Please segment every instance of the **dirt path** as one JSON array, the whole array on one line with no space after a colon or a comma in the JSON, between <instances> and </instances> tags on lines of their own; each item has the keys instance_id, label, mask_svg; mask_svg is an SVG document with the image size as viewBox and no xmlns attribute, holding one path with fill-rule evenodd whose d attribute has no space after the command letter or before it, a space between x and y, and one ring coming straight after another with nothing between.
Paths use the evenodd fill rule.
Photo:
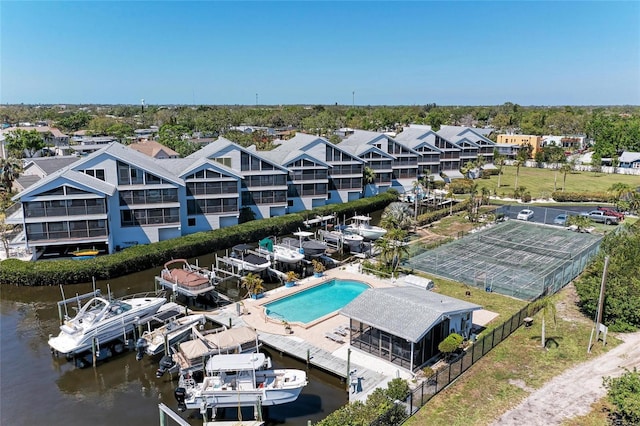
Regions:
<instances>
[{"instance_id":1,"label":"dirt path","mask_svg":"<svg viewBox=\"0 0 640 426\"><path fill-rule=\"evenodd\" d=\"M606 390L602 384L602 378L606 376L620 376L624 371L622 367L629 369L640 366L640 332L616 335L625 342L605 354L579 365L554 378L541 388L534 391L520 404L500 417L493 425L558 425L568 418L586 414L591 410L590 405L606 394Z\"/></svg>"}]
</instances>

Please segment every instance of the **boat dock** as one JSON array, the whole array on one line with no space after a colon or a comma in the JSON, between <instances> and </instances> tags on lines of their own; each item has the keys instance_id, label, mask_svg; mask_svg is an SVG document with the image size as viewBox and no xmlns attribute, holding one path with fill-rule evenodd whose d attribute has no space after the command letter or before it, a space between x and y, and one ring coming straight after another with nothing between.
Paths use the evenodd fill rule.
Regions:
<instances>
[{"instance_id":1,"label":"boat dock","mask_svg":"<svg viewBox=\"0 0 640 426\"><path fill-rule=\"evenodd\" d=\"M327 372L347 381L352 371L357 370L357 376L361 379L362 391L356 394L349 393L351 401L365 399L368 393L387 380L387 376L350 361L351 348L347 348L347 359L336 356L330 352L314 345L297 336L276 334L257 330L260 342L264 345L277 351L281 354L285 354L306 363L311 366ZM217 309L214 313L205 314L208 320L219 324L233 327L240 326L250 326L236 313L240 310L239 305L237 308L229 307Z\"/></svg>"}]
</instances>

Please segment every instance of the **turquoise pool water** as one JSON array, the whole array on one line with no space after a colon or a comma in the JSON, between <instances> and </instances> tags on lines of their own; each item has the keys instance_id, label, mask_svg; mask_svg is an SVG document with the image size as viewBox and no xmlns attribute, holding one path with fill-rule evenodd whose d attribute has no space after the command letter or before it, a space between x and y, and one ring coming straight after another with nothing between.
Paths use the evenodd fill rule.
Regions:
<instances>
[{"instance_id":1,"label":"turquoise pool water","mask_svg":"<svg viewBox=\"0 0 640 426\"><path fill-rule=\"evenodd\" d=\"M272 318L295 322L309 323L323 316L340 309L346 305L367 289L368 285L358 281L334 279L318 286L294 294L264 305L266 309L266 314Z\"/></svg>"}]
</instances>

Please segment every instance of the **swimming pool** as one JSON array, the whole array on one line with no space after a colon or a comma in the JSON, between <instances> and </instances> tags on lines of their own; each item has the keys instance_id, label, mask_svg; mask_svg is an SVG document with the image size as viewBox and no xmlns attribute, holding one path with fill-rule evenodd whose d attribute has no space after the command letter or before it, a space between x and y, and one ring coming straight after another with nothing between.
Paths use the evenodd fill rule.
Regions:
<instances>
[{"instance_id":1,"label":"swimming pool","mask_svg":"<svg viewBox=\"0 0 640 426\"><path fill-rule=\"evenodd\" d=\"M348 280L335 279L309 289L299 292L270 303L263 305L266 309L266 313L269 317L290 322L297 322L308 323L328 314L338 310L345 306L363 292L370 287L366 284L358 281Z\"/></svg>"}]
</instances>

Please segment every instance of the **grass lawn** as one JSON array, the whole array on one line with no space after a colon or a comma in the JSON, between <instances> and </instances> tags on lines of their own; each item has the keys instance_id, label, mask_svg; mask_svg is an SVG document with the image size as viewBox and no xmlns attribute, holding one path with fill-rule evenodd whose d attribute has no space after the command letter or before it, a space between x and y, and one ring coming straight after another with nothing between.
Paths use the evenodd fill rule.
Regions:
<instances>
[{"instance_id":1,"label":"grass lawn","mask_svg":"<svg viewBox=\"0 0 640 426\"><path fill-rule=\"evenodd\" d=\"M579 416L566 420L562 424L562 426L611 426L609 415L614 409L614 408L608 401L606 397L605 397L591 405L591 412L583 416Z\"/></svg>"},{"instance_id":2,"label":"grass lawn","mask_svg":"<svg viewBox=\"0 0 640 426\"><path fill-rule=\"evenodd\" d=\"M552 378L575 364L591 359L604 351L616 346L621 342L612 336L608 336L606 350L600 343L594 346L589 356L586 352L592 326L592 322L580 313L576 305L577 297L572 284L553 296L557 309L557 323L555 327L551 318L547 318L548 351L540 348L541 311L534 316L534 325L529 328L521 327L463 374L454 384L434 397L415 415L404 424L411 426L430 424L463 425L487 425L505 412L514 407L528 395L530 389L536 389Z\"/></svg>"},{"instance_id":3,"label":"grass lawn","mask_svg":"<svg viewBox=\"0 0 640 426\"><path fill-rule=\"evenodd\" d=\"M492 320L486 327L488 327L478 336L481 337L508 319L528 303L527 302L492 292L486 292L481 289L469 286L456 282L436 277L429 276L426 274L420 274L427 276L434 281L435 286L434 291L442 294L482 306L485 309L499 314L499 316ZM472 296L466 296L466 291L470 291Z\"/></svg>"},{"instance_id":4,"label":"grass lawn","mask_svg":"<svg viewBox=\"0 0 640 426\"><path fill-rule=\"evenodd\" d=\"M584 172L574 172L567 173L565 192L605 192L614 184L618 182L635 186L640 185L640 176ZM530 191L532 198L549 198L554 189L554 181L555 171L551 169L520 167L518 182L518 186L524 186ZM508 196L513 192L515 183L516 167L512 166L502 166L501 188L497 188L498 176L493 176L489 179L476 179L480 190L486 187L493 194ZM563 173L557 172L557 191L562 190L563 180Z\"/></svg>"}]
</instances>

